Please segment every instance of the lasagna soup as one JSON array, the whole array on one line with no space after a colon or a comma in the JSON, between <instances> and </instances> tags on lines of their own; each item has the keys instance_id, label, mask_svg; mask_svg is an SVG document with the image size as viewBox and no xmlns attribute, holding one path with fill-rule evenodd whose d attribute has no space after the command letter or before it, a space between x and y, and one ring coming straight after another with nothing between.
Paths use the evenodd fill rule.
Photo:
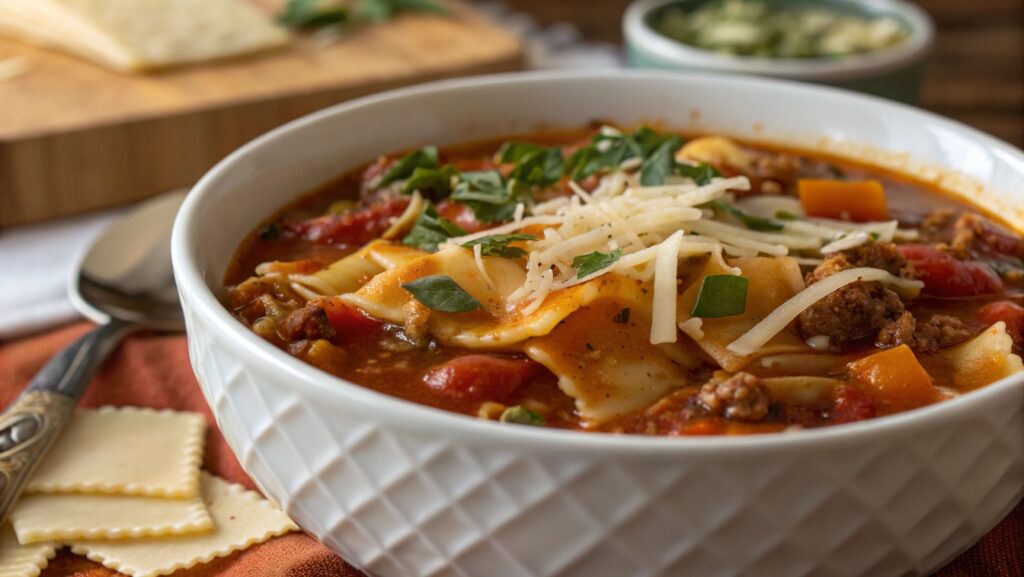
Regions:
<instances>
[{"instance_id":1,"label":"lasagna soup","mask_svg":"<svg viewBox=\"0 0 1024 577\"><path fill-rule=\"evenodd\" d=\"M860 421L941 402L1023 370L1020 358L1024 238L979 209L905 176L810 152L747 144L715 134L690 138L645 127L632 129L595 124L582 130L531 134L439 150L431 146L377 159L281 209L246 238L227 274L226 302L239 321L291 355L361 386L431 407L504 423L594 431L656 435L697 435L771 432Z\"/></svg>"}]
</instances>

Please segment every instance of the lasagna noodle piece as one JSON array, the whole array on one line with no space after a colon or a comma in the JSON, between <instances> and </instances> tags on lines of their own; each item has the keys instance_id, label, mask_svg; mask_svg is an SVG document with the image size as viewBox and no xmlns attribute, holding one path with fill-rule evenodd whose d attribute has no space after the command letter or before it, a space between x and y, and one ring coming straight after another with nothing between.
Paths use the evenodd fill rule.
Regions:
<instances>
[{"instance_id":1,"label":"lasagna noodle piece","mask_svg":"<svg viewBox=\"0 0 1024 577\"><path fill-rule=\"evenodd\" d=\"M1013 340L1007 333L1005 323L1001 321L994 324L971 340L943 350L935 354L919 357L929 373L937 375L946 375L953 388L962 393L988 385L1010 375L1024 370L1024 364L1019 356L1012 352Z\"/></svg>"},{"instance_id":2,"label":"lasagna noodle piece","mask_svg":"<svg viewBox=\"0 0 1024 577\"><path fill-rule=\"evenodd\" d=\"M746 305L743 314L725 317L702 319L701 329L705 336L696 343L726 371L736 372L752 360L763 355L775 355L787 353L809 353L814 352L799 337L788 331L779 332L754 355L744 357L727 349L728 345L747 332L776 308L805 287L798 263L792 257L750 257L732 260L729 264L739 268L742 276L749 280ZM704 278L709 275L730 274L714 259L709 259L704 268L679 299L678 318L680 323L688 321Z\"/></svg>"},{"instance_id":3,"label":"lasagna noodle piece","mask_svg":"<svg viewBox=\"0 0 1024 577\"><path fill-rule=\"evenodd\" d=\"M0 5L0 32L14 38L61 49L118 70L144 70L233 56L280 46L288 42L289 34L271 22L270 16L246 0L4 0Z\"/></svg>"},{"instance_id":4,"label":"lasagna noodle piece","mask_svg":"<svg viewBox=\"0 0 1024 577\"><path fill-rule=\"evenodd\" d=\"M77 410L68 427L28 483L26 490L31 493L95 493L181 498L197 496L199 491L199 472L205 439L206 423L204 417L197 413L127 407L105 407L98 409Z\"/></svg>"},{"instance_id":5,"label":"lasagna noodle piece","mask_svg":"<svg viewBox=\"0 0 1024 577\"><path fill-rule=\"evenodd\" d=\"M10 525L5 525L0 531L0 577L36 577L48 564L49 560L55 556L58 545L51 542L36 543L21 545Z\"/></svg>"},{"instance_id":6,"label":"lasagna noodle piece","mask_svg":"<svg viewBox=\"0 0 1024 577\"><path fill-rule=\"evenodd\" d=\"M331 296L357 291L370 279L376 275L428 254L420 249L381 240L375 240L354 253L337 260L321 270L311 274L289 274L289 280L293 283L305 287L320 295Z\"/></svg>"},{"instance_id":7,"label":"lasagna noodle piece","mask_svg":"<svg viewBox=\"0 0 1024 577\"><path fill-rule=\"evenodd\" d=\"M213 519L214 530L203 534L161 537L141 540L101 541L72 540L68 543L74 553L82 555L109 568L134 577L153 577L192 567L252 546L297 529L293 522L283 513L257 494L205 472L202 478L202 498Z\"/></svg>"},{"instance_id":8,"label":"lasagna noodle piece","mask_svg":"<svg viewBox=\"0 0 1024 577\"><path fill-rule=\"evenodd\" d=\"M478 266L472 251L454 247L415 259L378 275L356 292L342 295L341 299L375 317L392 323L401 324L405 321L404 307L415 298L401 285L426 276L447 275L485 306L486 310L463 313L447 313L431 310L429 322L430 333L445 345L470 349L501 350L517 350L526 339L548 334L565 318L599 298L613 296L626 291L639 302L650 301L649 295L634 295L637 281L614 274L608 274L582 284L551 292L539 307L526 314L524 306L508 304L509 295L522 286L526 276L520 262L498 257L482 257L484 271Z\"/></svg>"},{"instance_id":9,"label":"lasagna noodle piece","mask_svg":"<svg viewBox=\"0 0 1024 577\"><path fill-rule=\"evenodd\" d=\"M24 544L51 541L67 542L78 539L119 539L202 532L212 529L213 522L199 496L185 499L175 499L116 495L66 494L54 495L37 494L23 496L9 515L19 542Z\"/></svg>"},{"instance_id":10,"label":"lasagna noodle piece","mask_svg":"<svg viewBox=\"0 0 1024 577\"><path fill-rule=\"evenodd\" d=\"M650 309L638 304L645 302L635 284L627 282L622 288L633 287L637 294L631 295L628 289L616 295L598 298L569 316L547 335L527 341L523 347L528 357L544 365L558 377L558 384L564 393L575 400L577 410L587 425L597 425L647 407L687 383L687 370L699 366L700 360L683 344L652 345L649 338L651 318ZM630 314L622 312L629 307Z\"/></svg>"}]
</instances>

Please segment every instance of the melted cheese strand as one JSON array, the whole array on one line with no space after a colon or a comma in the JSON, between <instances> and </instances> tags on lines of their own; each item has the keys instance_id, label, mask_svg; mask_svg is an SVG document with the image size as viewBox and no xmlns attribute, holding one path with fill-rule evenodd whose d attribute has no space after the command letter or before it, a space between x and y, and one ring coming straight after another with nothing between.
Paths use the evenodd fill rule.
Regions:
<instances>
[{"instance_id":1,"label":"melted cheese strand","mask_svg":"<svg viewBox=\"0 0 1024 577\"><path fill-rule=\"evenodd\" d=\"M809 286L786 301L748 331L728 345L726 349L742 356L748 356L764 345L776 335L781 332L806 309L844 286L857 282L879 281L909 296L915 296L923 286L923 282L901 278L881 269L860 267L841 271Z\"/></svg>"}]
</instances>

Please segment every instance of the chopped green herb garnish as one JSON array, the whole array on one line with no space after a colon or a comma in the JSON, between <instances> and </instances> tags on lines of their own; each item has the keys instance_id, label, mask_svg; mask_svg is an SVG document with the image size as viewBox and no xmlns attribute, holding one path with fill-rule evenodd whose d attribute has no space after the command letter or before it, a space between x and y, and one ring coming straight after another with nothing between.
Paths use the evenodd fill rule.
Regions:
<instances>
[{"instance_id":1,"label":"chopped green herb garnish","mask_svg":"<svg viewBox=\"0 0 1024 577\"><path fill-rule=\"evenodd\" d=\"M752 230L767 232L775 232L784 230L784 225L773 221L769 219L748 214L738 209L733 206L718 200L707 203L713 208L718 211L727 213L733 216L748 228Z\"/></svg>"},{"instance_id":2,"label":"chopped green herb garnish","mask_svg":"<svg viewBox=\"0 0 1024 577\"><path fill-rule=\"evenodd\" d=\"M378 186L386 186L396 181L409 178L417 168L423 168L434 169L438 168L438 151L436 147L432 146L428 146L412 152L395 162L382 177Z\"/></svg>"},{"instance_id":3,"label":"chopped green herb garnish","mask_svg":"<svg viewBox=\"0 0 1024 577\"><path fill-rule=\"evenodd\" d=\"M627 307L620 310L613 318L613 322L620 324L628 324L631 314L631 308Z\"/></svg>"},{"instance_id":4,"label":"chopped green herb garnish","mask_svg":"<svg viewBox=\"0 0 1024 577\"><path fill-rule=\"evenodd\" d=\"M594 137L590 145L580 148L565 163L565 172L572 180L579 181L598 173L615 170L622 162L634 158L646 159L668 142L678 139L681 145L682 139L675 135L661 134L647 127L643 127L631 134L600 134Z\"/></svg>"},{"instance_id":5,"label":"chopped green herb garnish","mask_svg":"<svg viewBox=\"0 0 1024 577\"><path fill-rule=\"evenodd\" d=\"M431 252L438 251L438 245L453 237L463 236L468 233L456 224L440 217L431 203L427 202L426 206L417 219L409 233L402 240L403 244L416 247Z\"/></svg>"},{"instance_id":6,"label":"chopped green herb garnish","mask_svg":"<svg viewBox=\"0 0 1024 577\"><path fill-rule=\"evenodd\" d=\"M298 28L318 28L333 25L339 25L347 22L349 15L348 11L345 7L338 5L330 5L319 0L289 0L283 11L278 15L277 22L284 26Z\"/></svg>"},{"instance_id":7,"label":"chopped green herb garnish","mask_svg":"<svg viewBox=\"0 0 1024 577\"><path fill-rule=\"evenodd\" d=\"M278 238L281 232L280 227L277 222L272 222L263 227L258 234L259 240L272 240Z\"/></svg>"},{"instance_id":8,"label":"chopped green herb garnish","mask_svg":"<svg viewBox=\"0 0 1024 577\"><path fill-rule=\"evenodd\" d=\"M664 184L667 176L672 175L677 164L674 157L676 152L683 144L682 138L672 135L654 149L644 160L640 170L640 182L642 186L658 186Z\"/></svg>"},{"instance_id":9,"label":"chopped green herb garnish","mask_svg":"<svg viewBox=\"0 0 1024 577\"><path fill-rule=\"evenodd\" d=\"M557 148L547 148L523 157L509 174L509 178L528 185L544 187L554 184L561 178L564 167L564 161L561 150Z\"/></svg>"},{"instance_id":10,"label":"chopped green herb garnish","mask_svg":"<svg viewBox=\"0 0 1024 577\"><path fill-rule=\"evenodd\" d=\"M584 278L596 272L606 269L620 259L623 253L622 249L617 249L609 253L604 253L597 251L583 255L577 256L573 259L572 267L577 270L577 278Z\"/></svg>"},{"instance_id":11,"label":"chopped green herb garnish","mask_svg":"<svg viewBox=\"0 0 1024 577\"><path fill-rule=\"evenodd\" d=\"M482 308L482 304L454 281L451 277L443 275L434 275L420 278L400 285L406 290L412 294L418 301L430 308L441 312L456 313L467 312Z\"/></svg>"},{"instance_id":12,"label":"chopped green herb garnish","mask_svg":"<svg viewBox=\"0 0 1024 577\"><path fill-rule=\"evenodd\" d=\"M517 259L526 255L526 251L521 248L508 246L510 243L515 242L531 240L536 240L537 236L526 234L505 234L503 235L492 235L472 240L461 245L463 248L472 248L477 245L481 245L481 254L484 256L495 256L512 259Z\"/></svg>"},{"instance_id":13,"label":"chopped green herb garnish","mask_svg":"<svg viewBox=\"0 0 1024 577\"><path fill-rule=\"evenodd\" d=\"M511 220L514 215L516 206L524 193L518 188L504 183L500 173L496 171L478 171L476 172L466 172L461 175L461 181L452 194L451 198L467 205L472 209L477 219L483 222L502 222Z\"/></svg>"},{"instance_id":14,"label":"chopped green herb garnish","mask_svg":"<svg viewBox=\"0 0 1024 577\"><path fill-rule=\"evenodd\" d=\"M400 12L423 12L446 13L447 9L432 0L359 0L344 3L336 0L289 0L282 12L278 16L277 21L284 26L295 28L313 29L331 26L342 27L350 25L387 21Z\"/></svg>"},{"instance_id":15,"label":"chopped green herb garnish","mask_svg":"<svg viewBox=\"0 0 1024 577\"><path fill-rule=\"evenodd\" d=\"M398 13L405 12L430 12L443 14L447 13L447 9L433 0L359 0L353 9L354 15L362 21L379 22L388 20Z\"/></svg>"},{"instance_id":16,"label":"chopped green herb garnish","mask_svg":"<svg viewBox=\"0 0 1024 577\"><path fill-rule=\"evenodd\" d=\"M440 200L450 195L452 190L452 179L459 174L453 165L446 165L440 168L416 167L406 181L403 190L403 194L410 194L417 189L424 197L434 200Z\"/></svg>"},{"instance_id":17,"label":"chopped green herb garnish","mask_svg":"<svg viewBox=\"0 0 1024 577\"><path fill-rule=\"evenodd\" d=\"M744 313L749 282L745 277L727 274L704 276L695 304L691 312L691 316L703 318L714 318L738 315Z\"/></svg>"},{"instance_id":18,"label":"chopped green herb garnish","mask_svg":"<svg viewBox=\"0 0 1024 577\"><path fill-rule=\"evenodd\" d=\"M775 212L775 218L780 220L791 221L798 220L800 217L796 214L784 210L780 210Z\"/></svg>"},{"instance_id":19,"label":"chopped green herb garnish","mask_svg":"<svg viewBox=\"0 0 1024 577\"><path fill-rule=\"evenodd\" d=\"M506 409L499 418L500 422L534 426L545 426L545 420L543 416L538 413L517 405Z\"/></svg>"},{"instance_id":20,"label":"chopped green herb garnish","mask_svg":"<svg viewBox=\"0 0 1024 577\"><path fill-rule=\"evenodd\" d=\"M676 165L676 174L692 179L698 185L702 186L710 183L713 178L722 176L720 172L715 168L707 163L700 163L695 165L683 164Z\"/></svg>"}]
</instances>

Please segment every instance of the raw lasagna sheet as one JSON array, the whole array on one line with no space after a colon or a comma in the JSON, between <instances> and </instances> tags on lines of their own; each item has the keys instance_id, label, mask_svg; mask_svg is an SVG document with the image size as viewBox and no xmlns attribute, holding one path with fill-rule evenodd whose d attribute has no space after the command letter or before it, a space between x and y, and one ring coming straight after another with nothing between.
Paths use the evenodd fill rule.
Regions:
<instances>
[{"instance_id":1,"label":"raw lasagna sheet","mask_svg":"<svg viewBox=\"0 0 1024 577\"><path fill-rule=\"evenodd\" d=\"M57 545L49 542L26 545L20 545L10 525L5 525L0 531L0 577L35 577L48 565L48 561L55 556Z\"/></svg>"},{"instance_id":2,"label":"raw lasagna sheet","mask_svg":"<svg viewBox=\"0 0 1024 577\"><path fill-rule=\"evenodd\" d=\"M132 577L154 577L194 566L265 541L271 538L297 529L290 519L270 503L255 493L204 472L202 479L203 499L214 521L214 530L205 534L124 541L89 541L79 540L69 542L72 551Z\"/></svg>"},{"instance_id":3,"label":"raw lasagna sheet","mask_svg":"<svg viewBox=\"0 0 1024 577\"><path fill-rule=\"evenodd\" d=\"M27 485L29 493L95 493L180 498L193 497L199 494L199 473L205 437L206 425L204 417L197 413L166 411L128 407L122 408L104 407L96 410L86 409L77 411L69 426Z\"/></svg>"}]
</instances>

